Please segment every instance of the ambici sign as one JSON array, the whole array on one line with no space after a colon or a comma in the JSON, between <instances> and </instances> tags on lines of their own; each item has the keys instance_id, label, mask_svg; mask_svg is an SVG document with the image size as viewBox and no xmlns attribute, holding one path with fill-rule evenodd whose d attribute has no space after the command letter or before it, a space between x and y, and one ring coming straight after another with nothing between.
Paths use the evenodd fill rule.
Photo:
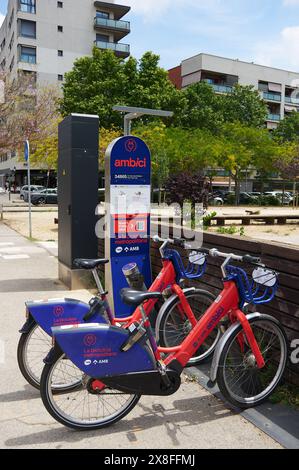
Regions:
<instances>
[{"instance_id":1,"label":"ambici sign","mask_svg":"<svg viewBox=\"0 0 299 470\"><path fill-rule=\"evenodd\" d=\"M126 136L113 141L108 148L106 154L106 215L108 224L105 251L105 255L110 260L110 264L106 266L106 285L112 299L112 292L115 313L119 316L128 316L133 309L123 304L120 299L119 292L121 288L129 286L121 269L129 263L136 263L144 278L147 287L151 286L150 241L150 211L151 189L151 156L148 147L141 139L131 136Z\"/></svg>"}]
</instances>

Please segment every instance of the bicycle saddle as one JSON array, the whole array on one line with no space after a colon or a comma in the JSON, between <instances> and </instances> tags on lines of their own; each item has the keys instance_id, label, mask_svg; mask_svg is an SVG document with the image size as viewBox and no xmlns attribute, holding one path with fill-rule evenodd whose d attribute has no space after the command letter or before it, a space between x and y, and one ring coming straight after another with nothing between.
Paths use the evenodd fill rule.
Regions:
<instances>
[{"instance_id":1,"label":"bicycle saddle","mask_svg":"<svg viewBox=\"0 0 299 470\"><path fill-rule=\"evenodd\" d=\"M74 262L74 266L80 269L82 269L89 270L94 269L100 265L106 264L110 261L106 259L75 259Z\"/></svg>"},{"instance_id":2,"label":"bicycle saddle","mask_svg":"<svg viewBox=\"0 0 299 470\"><path fill-rule=\"evenodd\" d=\"M120 292L120 295L123 302L129 305L136 306L136 307L140 305L147 300L153 299L157 299L162 298L162 294L160 292L138 291L127 288L123 288Z\"/></svg>"}]
</instances>

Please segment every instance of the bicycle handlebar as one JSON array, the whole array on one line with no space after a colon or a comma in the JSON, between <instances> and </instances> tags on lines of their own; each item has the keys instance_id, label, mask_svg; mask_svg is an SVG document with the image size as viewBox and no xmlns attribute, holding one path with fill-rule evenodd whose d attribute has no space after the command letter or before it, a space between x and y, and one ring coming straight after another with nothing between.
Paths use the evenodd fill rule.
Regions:
<instances>
[{"instance_id":1,"label":"bicycle handlebar","mask_svg":"<svg viewBox=\"0 0 299 470\"><path fill-rule=\"evenodd\" d=\"M223 258L227 260L233 260L250 264L257 265L261 265L261 259L247 254L243 256L237 255L233 253L226 253L222 252L215 248L211 249L203 248L205 247L199 248L193 248L190 244L189 246L185 239L174 238L176 239L164 239L156 235L152 238L154 242L163 242L163 249L169 243L178 245L183 248L197 252L214 257L219 257Z\"/></svg>"}]
</instances>

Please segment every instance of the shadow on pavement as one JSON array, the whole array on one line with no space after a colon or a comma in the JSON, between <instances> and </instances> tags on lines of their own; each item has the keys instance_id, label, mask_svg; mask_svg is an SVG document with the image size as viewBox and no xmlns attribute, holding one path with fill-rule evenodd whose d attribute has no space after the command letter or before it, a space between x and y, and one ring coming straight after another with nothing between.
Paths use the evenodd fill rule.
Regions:
<instances>
[{"instance_id":1,"label":"shadow on pavement","mask_svg":"<svg viewBox=\"0 0 299 470\"><path fill-rule=\"evenodd\" d=\"M0 397L0 403L6 403L25 400L32 399L40 398L40 394L39 390L35 389L32 387L28 385L22 390L17 391L8 393L1 394Z\"/></svg>"},{"instance_id":2,"label":"shadow on pavement","mask_svg":"<svg viewBox=\"0 0 299 470\"><path fill-rule=\"evenodd\" d=\"M61 283L50 278L40 279L18 279L4 280L0 281L0 292L6 293L11 292L17 293L18 292L30 292L49 291L53 291L53 292L61 290L61 291L66 290L66 286Z\"/></svg>"},{"instance_id":3,"label":"shadow on pavement","mask_svg":"<svg viewBox=\"0 0 299 470\"><path fill-rule=\"evenodd\" d=\"M182 429L191 426L195 426L205 422L209 422L233 415L231 411L224 409L223 404L214 400L212 402L210 396L205 397L189 398L175 401L166 410L163 405L155 404L151 407L146 406L142 402L138 404L139 411L141 408L142 415L125 419L112 426L101 430L89 432L79 432L73 431L62 426L56 427L48 430L8 439L4 442L7 447L31 446L30 445L54 443L61 444L56 447L65 447L65 443L70 442L70 443L79 442L87 438L109 436L123 432L127 432L127 439L132 442L137 441L138 433L143 430L147 431L163 425L165 431L170 438L174 446L178 446L180 444L178 436Z\"/></svg>"}]
</instances>

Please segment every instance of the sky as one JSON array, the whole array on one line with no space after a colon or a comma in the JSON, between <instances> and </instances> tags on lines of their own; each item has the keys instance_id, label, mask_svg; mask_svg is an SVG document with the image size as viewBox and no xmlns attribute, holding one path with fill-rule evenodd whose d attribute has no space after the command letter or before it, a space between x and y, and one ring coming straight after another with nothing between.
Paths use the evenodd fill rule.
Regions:
<instances>
[{"instance_id":1,"label":"sky","mask_svg":"<svg viewBox=\"0 0 299 470\"><path fill-rule=\"evenodd\" d=\"M299 0L116 0L115 3L130 5L132 10L126 18L131 21L132 33L122 41L131 43L131 51L133 56L140 58L144 52L151 50L160 55L162 67L169 68L179 65L182 60L202 52L253 62L260 64L282 68L299 72ZM7 0L0 0L0 25L6 10Z\"/></svg>"}]
</instances>

